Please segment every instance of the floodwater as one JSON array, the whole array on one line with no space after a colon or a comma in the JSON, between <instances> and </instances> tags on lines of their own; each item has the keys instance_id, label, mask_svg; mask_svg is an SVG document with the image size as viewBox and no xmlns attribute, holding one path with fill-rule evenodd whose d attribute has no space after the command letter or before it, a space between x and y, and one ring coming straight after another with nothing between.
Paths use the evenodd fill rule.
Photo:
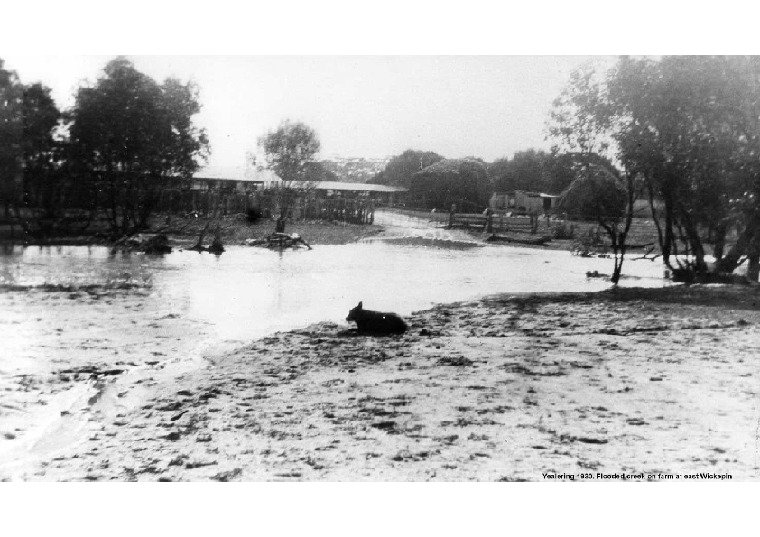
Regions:
<instances>
[{"instance_id":1,"label":"floodwater","mask_svg":"<svg viewBox=\"0 0 760 537\"><path fill-rule=\"evenodd\" d=\"M439 303L467 300L496 293L599 291L611 285L603 279L586 277L588 271L610 272L612 260L572 256L569 252L492 245L480 246L447 238L389 234L389 243L382 240L279 252L257 247L231 246L221 257L190 251L176 251L163 257L124 252L113 253L103 246L13 247L0 256L0 284L11 291L0 292L0 336L2 340L0 373L29 374L74 365L141 355L174 356L189 363L211 349L218 351L279 331L303 327L318 321L344 323L348 310L362 300L365 308L406 314ZM621 285L663 286L661 264L645 260L627 261ZM62 286L66 291L47 291L53 286ZM90 293L75 291L89 286Z\"/></svg>"},{"instance_id":2,"label":"floodwater","mask_svg":"<svg viewBox=\"0 0 760 537\"><path fill-rule=\"evenodd\" d=\"M11 254L0 255L0 284L34 288L58 285L68 287L102 286L108 287L130 286L146 289L145 302L165 306L171 314L206 323L220 340L246 340L324 320L341 322L348 310L361 300L365 308L395 311L403 315L434 304L471 299L484 295L505 292L597 291L609 287L609 282L585 276L588 271L610 272L611 259L591 259L572 256L568 252L499 246L472 247L465 249L392 244L378 241L365 243L278 252L256 247L232 246L220 257L189 251L177 251L162 257L120 252L112 255L106 247L63 246L59 247L15 247ZM662 266L648 261L627 261L622 285L662 286ZM87 318L86 305L81 315Z\"/></svg>"},{"instance_id":3,"label":"floodwater","mask_svg":"<svg viewBox=\"0 0 760 537\"><path fill-rule=\"evenodd\" d=\"M423 222L397 216L394 221L379 222L387 228L382 238L372 238L359 243L279 252L257 247L232 246L221 256L179 250L163 257L112 251L103 246L8 247L0 251L0 422L0 433L15 440L0 444L0 468L48 455L68 444L81 441L88 417L94 412L113 417L139 404L148 392L135 388L154 382L157 375L178 375L204 365L204 356L221 354L251 340L279 331L303 327L318 321L331 321L345 325L348 310L362 300L365 308L394 311L402 315L440 303L467 300L495 293L553 291L599 291L610 286L605 280L585 277L588 271L611 272L612 259L578 258L568 252L477 244L466 234L441 230ZM622 285L663 286L661 264L646 261L626 262ZM111 383L72 381L71 369L93 366L127 371Z\"/></svg>"}]
</instances>

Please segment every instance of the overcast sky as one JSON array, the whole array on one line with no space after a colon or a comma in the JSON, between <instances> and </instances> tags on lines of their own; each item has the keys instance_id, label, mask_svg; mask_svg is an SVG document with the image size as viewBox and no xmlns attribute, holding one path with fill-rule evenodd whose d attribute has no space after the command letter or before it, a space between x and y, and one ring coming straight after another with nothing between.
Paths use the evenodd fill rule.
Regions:
<instances>
[{"instance_id":1,"label":"overcast sky","mask_svg":"<svg viewBox=\"0 0 760 537\"><path fill-rule=\"evenodd\" d=\"M545 123L551 103L565 85L572 69L592 58L574 56L198 56L129 56L138 69L160 81L169 76L193 80L199 85L202 110L195 122L208 130L212 147L210 165L242 165L247 151L255 148L257 138L287 118L304 121L318 131L322 144L322 156L384 157L410 149L434 151L451 158L473 155L489 161L529 148L548 148L550 143L545 140ZM40 81L51 87L57 102L62 109L73 105L76 88L85 81L95 81L111 56L14 56L4 56L7 68L16 70L24 84ZM609 57L595 58L604 63L614 61Z\"/></svg>"}]
</instances>

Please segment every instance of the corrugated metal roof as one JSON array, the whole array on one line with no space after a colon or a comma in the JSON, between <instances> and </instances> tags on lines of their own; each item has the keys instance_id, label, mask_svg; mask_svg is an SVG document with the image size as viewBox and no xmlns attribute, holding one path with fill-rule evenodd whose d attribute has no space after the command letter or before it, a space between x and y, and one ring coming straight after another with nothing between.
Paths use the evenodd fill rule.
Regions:
<instances>
[{"instance_id":1,"label":"corrugated metal roof","mask_svg":"<svg viewBox=\"0 0 760 537\"><path fill-rule=\"evenodd\" d=\"M406 192L407 188L391 186L367 183L337 182L339 181L320 181L309 183L309 186L319 190L359 191L364 192Z\"/></svg>"},{"instance_id":2,"label":"corrugated metal roof","mask_svg":"<svg viewBox=\"0 0 760 537\"><path fill-rule=\"evenodd\" d=\"M262 169L238 167L210 166L199 169L193 176L193 179L222 180L263 183L267 184L278 183L283 183L282 179L269 169ZM407 188L367 183L359 183L332 181L299 182L295 181L287 185L294 188L313 188L319 190L354 191L359 192L406 192Z\"/></svg>"},{"instance_id":3,"label":"corrugated metal roof","mask_svg":"<svg viewBox=\"0 0 760 537\"><path fill-rule=\"evenodd\" d=\"M494 192L494 196L515 196L518 192L529 197L554 198L558 198L562 196L558 195L553 195L539 192L535 192L522 190L513 190L515 191L498 192Z\"/></svg>"},{"instance_id":4,"label":"corrugated metal roof","mask_svg":"<svg viewBox=\"0 0 760 537\"><path fill-rule=\"evenodd\" d=\"M194 179L223 180L264 183L267 182L276 182L282 180L271 170L246 167L218 166L208 166L200 169L192 175Z\"/></svg>"}]
</instances>

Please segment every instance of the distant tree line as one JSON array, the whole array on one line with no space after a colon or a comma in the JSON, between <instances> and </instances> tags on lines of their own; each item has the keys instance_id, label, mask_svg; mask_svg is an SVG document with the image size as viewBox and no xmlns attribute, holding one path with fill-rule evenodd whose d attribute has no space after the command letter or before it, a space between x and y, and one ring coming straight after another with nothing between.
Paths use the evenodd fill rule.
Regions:
<instances>
[{"instance_id":1,"label":"distant tree line","mask_svg":"<svg viewBox=\"0 0 760 537\"><path fill-rule=\"evenodd\" d=\"M450 204L458 200L472 209L478 207L482 210L494 192L507 192L517 190L537 191L552 194L559 194L575 179L578 165L573 155L558 154L532 149L516 152L510 160L507 156L488 164L478 157L466 157L462 159L447 159L438 153L409 150L392 158L384 170L376 175L372 182L408 188L411 193L411 202L429 208L449 208ZM613 165L600 155L596 160L608 168Z\"/></svg>"},{"instance_id":2,"label":"distant tree line","mask_svg":"<svg viewBox=\"0 0 760 537\"><path fill-rule=\"evenodd\" d=\"M448 210L452 205L456 205L459 211L480 211L487 206L492 190L485 163L471 158L463 159L447 159L441 160L414 174L411 179L408 196L411 202L418 206L426 208L435 208Z\"/></svg>"}]
</instances>

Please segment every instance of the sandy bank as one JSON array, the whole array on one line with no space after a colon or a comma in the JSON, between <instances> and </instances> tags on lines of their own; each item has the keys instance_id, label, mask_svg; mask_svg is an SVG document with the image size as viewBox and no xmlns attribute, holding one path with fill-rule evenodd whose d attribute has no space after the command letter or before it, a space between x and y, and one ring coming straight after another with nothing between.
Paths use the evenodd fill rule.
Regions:
<instances>
[{"instance_id":1,"label":"sandy bank","mask_svg":"<svg viewBox=\"0 0 760 537\"><path fill-rule=\"evenodd\" d=\"M345 326L321 323L304 330L280 333L210 359L208 367L138 385L147 392L146 403L124 415L90 424L90 437L74 449L2 477L37 480L543 480L542 473L728 473L738 480L758 479L757 437L760 316L758 288L695 287L660 290L625 290L596 294L500 296L464 303L442 305L410 316L411 331L399 338L358 337Z\"/></svg>"}]
</instances>

